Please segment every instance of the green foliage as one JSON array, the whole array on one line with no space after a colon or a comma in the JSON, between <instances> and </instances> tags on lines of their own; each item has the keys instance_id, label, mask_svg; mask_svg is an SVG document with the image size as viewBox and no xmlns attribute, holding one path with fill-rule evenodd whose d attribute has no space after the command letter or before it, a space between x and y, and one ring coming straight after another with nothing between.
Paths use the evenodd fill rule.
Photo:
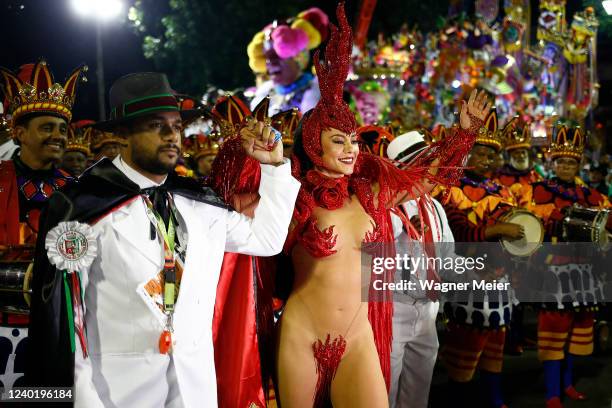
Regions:
<instances>
[{"instance_id":1,"label":"green foliage","mask_svg":"<svg viewBox=\"0 0 612 408\"><path fill-rule=\"evenodd\" d=\"M200 95L209 83L228 89L254 84L254 77L248 66L246 48L253 35L276 18L281 19L294 16L299 12L313 6L321 7L329 14L333 14L336 2L331 0L245 0L136 0L128 15L130 21L136 32L143 36L143 55L153 61L157 69L168 74L173 85L178 91ZM375 12L369 37L380 31L390 34L398 31L402 24L407 21L411 27L418 23L420 29L434 29L436 15L446 15L448 1L398 0L379 0ZM356 16L360 1L354 0L346 4L348 18Z\"/></svg>"},{"instance_id":2,"label":"green foliage","mask_svg":"<svg viewBox=\"0 0 612 408\"><path fill-rule=\"evenodd\" d=\"M208 84L212 84L229 89L254 83L254 78L248 66L246 47L255 33L271 22L273 18L289 18L312 5L306 0L296 0L277 4L268 0L235 1L229 0L137 0L129 12L128 17L136 31L143 36L143 50L145 57L152 59L157 69L168 74L173 85L178 91L197 95L202 94Z\"/></svg>"}]
</instances>

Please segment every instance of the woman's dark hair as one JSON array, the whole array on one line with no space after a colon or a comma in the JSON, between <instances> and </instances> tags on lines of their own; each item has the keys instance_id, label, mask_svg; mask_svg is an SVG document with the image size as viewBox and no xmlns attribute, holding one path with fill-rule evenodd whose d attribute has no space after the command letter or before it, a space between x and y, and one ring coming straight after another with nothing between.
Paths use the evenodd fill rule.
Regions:
<instances>
[{"instance_id":1,"label":"woman's dark hair","mask_svg":"<svg viewBox=\"0 0 612 408\"><path fill-rule=\"evenodd\" d=\"M294 138L293 153L299 161L301 175L304 175L308 171L314 168L314 165L308 156L304 149L303 140L302 129L304 121L309 117L312 111L307 111L301 119L296 130L295 129Z\"/></svg>"}]
</instances>

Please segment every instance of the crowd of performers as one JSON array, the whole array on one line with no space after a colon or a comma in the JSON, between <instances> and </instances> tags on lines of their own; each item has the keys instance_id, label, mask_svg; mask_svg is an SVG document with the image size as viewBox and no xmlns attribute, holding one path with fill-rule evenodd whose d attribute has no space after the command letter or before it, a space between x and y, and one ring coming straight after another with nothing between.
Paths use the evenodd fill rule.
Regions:
<instances>
[{"instance_id":1,"label":"crowd of performers","mask_svg":"<svg viewBox=\"0 0 612 408\"><path fill-rule=\"evenodd\" d=\"M587 138L582 128L571 121L556 123L544 150L550 174L535 170L531 123L521 114L500 127L494 101L486 92L474 89L459 105L456 121L431 131L421 128L396 135L390 129L364 123L364 115L344 100L353 57L353 37L341 4L335 25L318 9L309 9L288 22L271 24L255 36L248 48L251 68L264 77L249 103L229 94L208 105L175 92L163 73L132 73L117 80L109 90L110 118L101 122L71 120L83 67L75 70L63 84L56 83L46 62L23 65L15 72L2 68L5 113L0 150L0 318L1 386L74 386L74 404L85 407L124 406L319 407L426 407L439 346L435 319L443 312L447 324L440 356L448 373L449 389L460 406L475 406L465 389L478 368L489 407L506 407L502 388L503 354L510 328L521 312L520 299L497 293L463 301L431 290L373 293L369 271L363 279L362 246L383 243L384 256L393 256L416 242L427 256L442 256L432 243L526 241L528 226L510 215L527 214L542 225L542 240L551 244L573 241L567 230L567 210L590 212L606 236L608 197L577 177ZM595 278L594 266L575 254L561 253L536 263L557 278L549 302L538 305L538 354L545 376L542 405L561 408L563 399L583 400L587 397L575 388L572 370L574 357L592 354L597 296L591 299L574 286L570 296L563 289L564 275L577 273ZM409 275L407 280L454 281L471 277L504 283L514 279L507 269L489 266L479 276L429 268ZM386 268L383 274L389 283L402 277L402 271ZM308 73L309 51L321 46L313 57L314 74ZM462 257L449 245L448 256Z\"/></svg>"}]
</instances>

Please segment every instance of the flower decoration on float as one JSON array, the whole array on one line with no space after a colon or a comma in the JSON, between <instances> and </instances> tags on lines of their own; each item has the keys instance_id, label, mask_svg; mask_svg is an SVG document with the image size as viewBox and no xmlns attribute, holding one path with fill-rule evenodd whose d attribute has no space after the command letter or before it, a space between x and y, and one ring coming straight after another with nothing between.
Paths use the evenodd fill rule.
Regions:
<instances>
[{"instance_id":1,"label":"flower decoration on float","mask_svg":"<svg viewBox=\"0 0 612 408\"><path fill-rule=\"evenodd\" d=\"M314 7L299 13L296 17L283 21L275 21L256 34L247 47L247 52L249 59L249 65L252 71L258 74L263 74L267 73L265 51L272 48L281 59L297 58L303 69L307 66L309 58L308 51L317 48L327 37L329 20L326 14L318 8Z\"/></svg>"},{"instance_id":2,"label":"flower decoration on float","mask_svg":"<svg viewBox=\"0 0 612 408\"><path fill-rule=\"evenodd\" d=\"M353 64L353 73L350 78L351 80L360 79L370 80L405 79L409 76L409 72L417 52L417 48L422 41L422 35L414 28L411 32L407 25L403 25L400 31L389 38L385 39L383 35L379 34L377 41L372 41L367 44L365 50L354 57Z\"/></svg>"},{"instance_id":3,"label":"flower decoration on float","mask_svg":"<svg viewBox=\"0 0 612 408\"><path fill-rule=\"evenodd\" d=\"M592 7L587 7L584 11L574 13L571 25L571 29L569 33L569 37L564 44L563 55L570 64L586 63L588 57L589 47L588 43L592 38L596 37L599 24L598 20Z\"/></svg>"},{"instance_id":4,"label":"flower decoration on float","mask_svg":"<svg viewBox=\"0 0 612 408\"><path fill-rule=\"evenodd\" d=\"M540 11L540 15L538 19L537 39L539 40L556 44L560 46L564 45L566 34L566 24L565 12L566 0L541 0L539 4Z\"/></svg>"}]
</instances>

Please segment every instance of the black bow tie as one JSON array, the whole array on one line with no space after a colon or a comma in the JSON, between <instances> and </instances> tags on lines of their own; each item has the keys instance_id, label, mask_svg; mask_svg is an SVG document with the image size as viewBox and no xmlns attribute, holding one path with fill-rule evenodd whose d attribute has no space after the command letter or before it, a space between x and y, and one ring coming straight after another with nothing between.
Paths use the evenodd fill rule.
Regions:
<instances>
[{"instance_id":1,"label":"black bow tie","mask_svg":"<svg viewBox=\"0 0 612 408\"><path fill-rule=\"evenodd\" d=\"M170 215L170 210L168 204L168 190L163 186L160 186L143 189L141 190L142 194L147 195L152 203L155 211L162 219L164 221L164 225L168 228L168 226ZM154 225L152 225L151 236L153 240L156 234Z\"/></svg>"}]
</instances>

